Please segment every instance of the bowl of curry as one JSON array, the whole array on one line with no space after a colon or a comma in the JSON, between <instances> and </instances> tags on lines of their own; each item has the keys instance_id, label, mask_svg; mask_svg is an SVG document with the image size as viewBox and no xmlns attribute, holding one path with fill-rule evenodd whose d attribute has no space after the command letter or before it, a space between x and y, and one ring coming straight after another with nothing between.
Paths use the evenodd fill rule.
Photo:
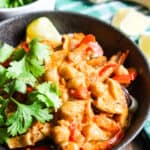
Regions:
<instances>
[{"instance_id":1,"label":"bowl of curry","mask_svg":"<svg viewBox=\"0 0 150 150\"><path fill-rule=\"evenodd\" d=\"M105 150L118 149L123 147L134 139L141 130L149 112L150 98L149 88L150 82L150 72L148 63L139 49L124 35L109 25L99 20L87 16L65 12L40 12L23 15L13 18L3 22L0 25L0 107L0 141L2 149L42 149L47 150L51 149L74 150ZM47 140L46 144L40 143Z\"/></svg>"}]
</instances>

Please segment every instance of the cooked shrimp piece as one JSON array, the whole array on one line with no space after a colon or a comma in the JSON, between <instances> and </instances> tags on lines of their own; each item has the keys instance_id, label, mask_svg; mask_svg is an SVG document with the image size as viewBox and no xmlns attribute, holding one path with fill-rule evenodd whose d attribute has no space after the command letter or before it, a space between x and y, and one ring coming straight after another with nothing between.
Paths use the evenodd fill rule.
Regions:
<instances>
[{"instance_id":1,"label":"cooked shrimp piece","mask_svg":"<svg viewBox=\"0 0 150 150\"><path fill-rule=\"evenodd\" d=\"M94 121L98 126L99 127L109 132L113 135L120 130L121 127L120 126L115 120L114 121L112 117L111 119L107 113L100 113L99 115L95 115L93 119Z\"/></svg>"},{"instance_id":2,"label":"cooked shrimp piece","mask_svg":"<svg viewBox=\"0 0 150 150\"><path fill-rule=\"evenodd\" d=\"M97 68L105 64L107 60L106 56L103 56L99 57L93 58L87 61L88 64L94 67L98 67Z\"/></svg>"},{"instance_id":3,"label":"cooked shrimp piece","mask_svg":"<svg viewBox=\"0 0 150 150\"><path fill-rule=\"evenodd\" d=\"M61 146L62 150L80 150L79 146L74 142L65 142L64 144L63 142Z\"/></svg>"},{"instance_id":4,"label":"cooked shrimp piece","mask_svg":"<svg viewBox=\"0 0 150 150\"><path fill-rule=\"evenodd\" d=\"M50 67L46 70L45 76L45 80L48 81L58 82L59 81L59 77L57 67L52 67L54 68Z\"/></svg>"},{"instance_id":5,"label":"cooked shrimp piece","mask_svg":"<svg viewBox=\"0 0 150 150\"><path fill-rule=\"evenodd\" d=\"M128 110L126 101L124 93L121 88L121 87L117 81L110 79L108 79L106 83L107 87L102 96L100 97L95 101L94 100L94 105L101 110L107 112L114 114L122 114Z\"/></svg>"},{"instance_id":6,"label":"cooked shrimp piece","mask_svg":"<svg viewBox=\"0 0 150 150\"><path fill-rule=\"evenodd\" d=\"M82 132L85 137L85 138L87 142L91 141L104 140L102 141L107 140L110 138L109 133L106 132L108 131L105 131L100 128L94 123L91 122L87 124L83 127Z\"/></svg>"},{"instance_id":7,"label":"cooked shrimp piece","mask_svg":"<svg viewBox=\"0 0 150 150\"><path fill-rule=\"evenodd\" d=\"M64 80L68 80L76 77L76 75L80 74L78 70L76 69L71 65L67 63L64 63L60 65L59 70L59 74L64 78L66 79Z\"/></svg>"},{"instance_id":8,"label":"cooked shrimp piece","mask_svg":"<svg viewBox=\"0 0 150 150\"><path fill-rule=\"evenodd\" d=\"M66 34L65 35L64 34L62 38L63 42L63 46L62 46L64 50L70 50L71 48L71 36Z\"/></svg>"},{"instance_id":9,"label":"cooked shrimp piece","mask_svg":"<svg viewBox=\"0 0 150 150\"><path fill-rule=\"evenodd\" d=\"M73 101L68 101L64 102L64 103L61 108L60 110L61 114L62 117L67 120L72 121L77 120L75 121L82 120L84 112L85 102L81 100L75 100Z\"/></svg>"},{"instance_id":10,"label":"cooked shrimp piece","mask_svg":"<svg viewBox=\"0 0 150 150\"><path fill-rule=\"evenodd\" d=\"M54 140L57 144L61 144L61 143L69 141L70 132L68 128L65 126L55 126L52 131L52 133Z\"/></svg>"}]
</instances>

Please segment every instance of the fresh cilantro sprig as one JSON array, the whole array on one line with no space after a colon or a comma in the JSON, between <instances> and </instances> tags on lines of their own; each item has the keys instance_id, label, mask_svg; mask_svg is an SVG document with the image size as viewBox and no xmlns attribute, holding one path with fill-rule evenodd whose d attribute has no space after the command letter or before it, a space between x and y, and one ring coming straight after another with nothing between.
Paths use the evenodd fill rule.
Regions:
<instances>
[{"instance_id":1,"label":"fresh cilantro sprig","mask_svg":"<svg viewBox=\"0 0 150 150\"><path fill-rule=\"evenodd\" d=\"M5 110L8 104L8 99L4 99L4 98L0 96L0 126L3 126L5 124L6 118Z\"/></svg>"},{"instance_id":2,"label":"fresh cilantro sprig","mask_svg":"<svg viewBox=\"0 0 150 150\"><path fill-rule=\"evenodd\" d=\"M24 56L21 60L17 61L14 61L10 63L10 68L9 66L7 76L14 79L16 78L20 80L26 84L28 84L32 86L34 86L37 81L37 78L43 75L45 71L44 64L44 60L48 58L50 55L50 51L48 46L41 43L36 39L33 39L29 44L30 51L24 55Z\"/></svg>"},{"instance_id":3,"label":"fresh cilantro sprig","mask_svg":"<svg viewBox=\"0 0 150 150\"><path fill-rule=\"evenodd\" d=\"M0 63L4 63L12 54L14 50L14 48L8 44L4 43L5 42L0 41Z\"/></svg>"},{"instance_id":4,"label":"fresh cilantro sprig","mask_svg":"<svg viewBox=\"0 0 150 150\"><path fill-rule=\"evenodd\" d=\"M19 7L33 2L37 0L0 0L0 8L8 8Z\"/></svg>"},{"instance_id":5,"label":"fresh cilantro sprig","mask_svg":"<svg viewBox=\"0 0 150 150\"><path fill-rule=\"evenodd\" d=\"M29 98L30 101L35 101L39 100L37 101L42 102L48 107L55 107L53 108L58 109L60 107L61 103L59 99L59 95L58 86L56 83L52 84L49 82L45 82L41 84L36 88L38 89L30 93L28 98Z\"/></svg>"},{"instance_id":6,"label":"fresh cilantro sprig","mask_svg":"<svg viewBox=\"0 0 150 150\"><path fill-rule=\"evenodd\" d=\"M0 144L2 144L6 142L7 140L8 138L9 140L9 134L8 136L7 129L5 128L0 128Z\"/></svg>"},{"instance_id":7,"label":"fresh cilantro sprig","mask_svg":"<svg viewBox=\"0 0 150 150\"><path fill-rule=\"evenodd\" d=\"M7 99L3 97L3 95L0 96L0 132L2 128L6 132L1 132L0 135L4 135L4 138L0 139L0 143L3 143L7 137L19 135L25 133L32 124L34 120L37 120L44 124L46 121L50 121L53 117L52 113L52 109L57 110L61 104L59 98L59 94L58 85L55 83L53 84L49 82L45 82L40 85L39 79L45 72L44 64L44 60L50 57L50 51L48 46L41 43L36 39L29 43L29 52L25 53L22 48L12 54L11 55L11 60L10 65L6 68L0 65L0 94L5 93L7 95ZM15 97L15 92L26 94L26 103L24 104L18 101ZM10 114L5 114L7 106L10 102L16 104L16 110ZM31 93L27 93L26 86L30 85L33 90Z\"/></svg>"},{"instance_id":8,"label":"fresh cilantro sprig","mask_svg":"<svg viewBox=\"0 0 150 150\"><path fill-rule=\"evenodd\" d=\"M26 132L31 125L34 119L34 118L42 123L46 123L44 122L49 121L52 119L52 114L50 114L50 109L46 108L43 108L42 104L39 103L35 101L33 104L29 105L22 104L15 100L16 99L11 98L11 99L17 106L17 111L10 116L7 120L6 124L8 127L8 133L10 133L10 135L15 136L18 134L22 134Z\"/></svg>"},{"instance_id":9,"label":"fresh cilantro sprig","mask_svg":"<svg viewBox=\"0 0 150 150\"><path fill-rule=\"evenodd\" d=\"M59 108L61 104L60 101L59 97L58 86L49 82L45 82L41 84L40 84L35 91L31 92L28 96L28 100L33 104L25 105L27 104L22 104L17 101L13 98L12 97L10 98L17 106L17 111L10 116L7 120L6 124L8 127L8 133L9 131L10 135L15 136L18 134L22 134L26 132L31 125L34 119L35 119L43 123L47 122L45 121L50 121L52 118L53 117L50 110L52 110L49 108L55 108L55 109Z\"/></svg>"},{"instance_id":10,"label":"fresh cilantro sprig","mask_svg":"<svg viewBox=\"0 0 150 150\"><path fill-rule=\"evenodd\" d=\"M7 76L7 69L5 68L1 65L0 66L0 88L2 88L9 79Z\"/></svg>"}]
</instances>

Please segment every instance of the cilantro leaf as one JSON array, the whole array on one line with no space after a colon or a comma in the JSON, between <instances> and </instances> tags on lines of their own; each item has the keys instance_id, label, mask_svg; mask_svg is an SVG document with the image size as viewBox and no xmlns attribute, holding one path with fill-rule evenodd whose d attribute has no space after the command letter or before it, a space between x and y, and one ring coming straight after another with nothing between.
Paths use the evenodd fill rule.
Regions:
<instances>
[{"instance_id":1,"label":"cilantro leaf","mask_svg":"<svg viewBox=\"0 0 150 150\"><path fill-rule=\"evenodd\" d=\"M21 81L22 81L23 85L24 83L26 84L30 84L28 85L34 86L34 85L37 80L30 72L28 68L28 66L26 62L26 57L24 57L19 61L14 61L10 63L10 67L8 69L7 76L10 78L16 79L15 78Z\"/></svg>"},{"instance_id":2,"label":"cilantro leaf","mask_svg":"<svg viewBox=\"0 0 150 150\"><path fill-rule=\"evenodd\" d=\"M14 50L13 47L7 44L0 41L0 63L4 63L12 54Z\"/></svg>"},{"instance_id":3,"label":"cilantro leaf","mask_svg":"<svg viewBox=\"0 0 150 150\"><path fill-rule=\"evenodd\" d=\"M8 100L7 99L3 99L0 95L0 126L4 125L6 120L5 110L7 106L8 102Z\"/></svg>"},{"instance_id":4,"label":"cilantro leaf","mask_svg":"<svg viewBox=\"0 0 150 150\"><path fill-rule=\"evenodd\" d=\"M60 99L59 98L58 86L55 85L57 84L53 84L49 82L45 82L41 84L37 87L37 90L30 93L29 95L29 99L32 101L37 101L37 100L44 103L47 107L55 107L53 108L58 109L60 107L61 103Z\"/></svg>"},{"instance_id":5,"label":"cilantro leaf","mask_svg":"<svg viewBox=\"0 0 150 150\"><path fill-rule=\"evenodd\" d=\"M45 71L45 70L44 66L39 63L35 58L29 59L31 58L27 58L28 66L28 68L30 68L31 73L37 78L43 75Z\"/></svg>"},{"instance_id":6,"label":"cilantro leaf","mask_svg":"<svg viewBox=\"0 0 150 150\"><path fill-rule=\"evenodd\" d=\"M27 72L26 66L25 57L19 61L14 61L10 63L10 67L8 69L8 77L15 78L19 77L20 75L26 72Z\"/></svg>"},{"instance_id":7,"label":"cilantro leaf","mask_svg":"<svg viewBox=\"0 0 150 150\"><path fill-rule=\"evenodd\" d=\"M7 134L7 129L5 128L0 128L0 144L4 144L6 142L9 137L8 132Z\"/></svg>"},{"instance_id":8,"label":"cilantro leaf","mask_svg":"<svg viewBox=\"0 0 150 150\"><path fill-rule=\"evenodd\" d=\"M42 76L43 75L45 71L44 64L44 60L48 58L50 54L50 51L46 45L42 44L37 40L33 40L29 45L30 51L27 53L25 53L21 50L17 52L16 51L12 57L13 61L11 62L9 67L7 68L0 66L0 88L4 88L2 90L8 93L9 96L9 100L8 100L4 100L1 96L0 99L0 125L6 125L8 134L12 136L16 136L16 135L25 133L32 124L33 120L37 120L43 123L51 120L53 116L52 115L49 108L54 107L56 110L60 105L60 104L58 92L58 88L56 85L54 86L50 83L44 83L38 86L36 91L32 92L30 96L31 99L35 99L29 104L23 104L19 102L12 97L15 91L16 92L26 93L26 88L27 84L33 87L35 87L36 83L38 82L38 78ZM16 104L16 111L12 112L11 115L7 116L5 114L5 110L8 104L4 102L10 102L8 101L10 100Z\"/></svg>"},{"instance_id":9,"label":"cilantro leaf","mask_svg":"<svg viewBox=\"0 0 150 150\"><path fill-rule=\"evenodd\" d=\"M44 44L40 43L38 39L33 39L29 44L30 52L29 50L28 57L30 57L32 60L32 58L36 58L40 63L41 64L43 64L44 60L48 58L50 55L50 51L48 46Z\"/></svg>"},{"instance_id":10,"label":"cilantro leaf","mask_svg":"<svg viewBox=\"0 0 150 150\"><path fill-rule=\"evenodd\" d=\"M29 85L33 87L37 81L37 79L29 72L25 72L21 74L20 75L18 78L20 80Z\"/></svg>"},{"instance_id":11,"label":"cilantro leaf","mask_svg":"<svg viewBox=\"0 0 150 150\"><path fill-rule=\"evenodd\" d=\"M5 92L9 93L9 96L12 96L15 91L25 94L23 93L26 93L26 86L25 82L21 81L23 80L15 79L17 80L12 80L12 81L6 84L5 83L4 90Z\"/></svg>"},{"instance_id":12,"label":"cilantro leaf","mask_svg":"<svg viewBox=\"0 0 150 150\"><path fill-rule=\"evenodd\" d=\"M0 88L4 86L4 85L8 80L8 78L6 74L7 74L7 69L6 69L2 66L0 64Z\"/></svg>"},{"instance_id":13,"label":"cilantro leaf","mask_svg":"<svg viewBox=\"0 0 150 150\"><path fill-rule=\"evenodd\" d=\"M44 60L48 58L50 55L50 50L47 48L49 47L39 42L38 39L33 39L35 40L32 40L29 44L30 51L28 53L26 57L26 62L27 60L28 67L31 73L37 78L43 75L45 71L44 64Z\"/></svg>"},{"instance_id":14,"label":"cilantro leaf","mask_svg":"<svg viewBox=\"0 0 150 150\"><path fill-rule=\"evenodd\" d=\"M21 55L19 51L18 53L20 54L15 54L18 56L15 56L17 60L21 57L22 58L18 61L12 61L10 64L10 68L9 66L7 74L8 78L9 78L22 80L25 84L30 84L28 85L34 86L37 79L35 79L43 75L45 71L44 64L44 60L48 58L50 54L50 51L46 45L42 44L37 40L36 39L32 41L31 41L29 45L30 49L30 51L24 55L22 51L23 50L19 50L21 51Z\"/></svg>"},{"instance_id":15,"label":"cilantro leaf","mask_svg":"<svg viewBox=\"0 0 150 150\"><path fill-rule=\"evenodd\" d=\"M25 56L25 52L23 48L20 48L16 50L13 52L12 60L17 60L17 61L21 59Z\"/></svg>"},{"instance_id":16,"label":"cilantro leaf","mask_svg":"<svg viewBox=\"0 0 150 150\"><path fill-rule=\"evenodd\" d=\"M22 134L26 132L31 125L34 119L36 119L41 122L44 123L47 121L50 121L52 119L52 115L50 114L50 110L46 108L43 108L41 104L36 102L32 103L34 104L28 105L22 104L18 102L12 98L11 100L16 103L17 107L17 111L15 112L8 118L6 123L8 127L8 133L13 136L16 136L18 134Z\"/></svg>"}]
</instances>

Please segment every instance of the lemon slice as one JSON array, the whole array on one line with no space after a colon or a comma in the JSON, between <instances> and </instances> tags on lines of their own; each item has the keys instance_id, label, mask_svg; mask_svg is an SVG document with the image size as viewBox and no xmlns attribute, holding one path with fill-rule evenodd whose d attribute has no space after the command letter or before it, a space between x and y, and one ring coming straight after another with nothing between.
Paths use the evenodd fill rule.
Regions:
<instances>
[{"instance_id":1,"label":"lemon slice","mask_svg":"<svg viewBox=\"0 0 150 150\"><path fill-rule=\"evenodd\" d=\"M137 36L143 33L150 24L150 19L146 16L139 12L134 9L133 9L125 8L127 9L123 9L119 11L118 12L113 18L112 23L112 24L121 30L125 33L130 36Z\"/></svg>"},{"instance_id":2,"label":"lemon slice","mask_svg":"<svg viewBox=\"0 0 150 150\"><path fill-rule=\"evenodd\" d=\"M59 32L57 30L53 24L48 18L44 17L40 17L40 18L33 20L27 27L26 34L26 38L27 42L30 42L32 39L37 38L41 39L42 40L49 40L52 44L55 47L61 44L61 36Z\"/></svg>"},{"instance_id":3,"label":"lemon slice","mask_svg":"<svg viewBox=\"0 0 150 150\"><path fill-rule=\"evenodd\" d=\"M148 59L150 62L150 34L145 34L141 36L139 40L139 46L140 48Z\"/></svg>"},{"instance_id":4,"label":"lemon slice","mask_svg":"<svg viewBox=\"0 0 150 150\"><path fill-rule=\"evenodd\" d=\"M112 20L112 25L113 25L118 28L120 28L120 25L123 20L126 16L128 14L129 10L128 8L122 8L124 9L120 9L114 16Z\"/></svg>"}]
</instances>

